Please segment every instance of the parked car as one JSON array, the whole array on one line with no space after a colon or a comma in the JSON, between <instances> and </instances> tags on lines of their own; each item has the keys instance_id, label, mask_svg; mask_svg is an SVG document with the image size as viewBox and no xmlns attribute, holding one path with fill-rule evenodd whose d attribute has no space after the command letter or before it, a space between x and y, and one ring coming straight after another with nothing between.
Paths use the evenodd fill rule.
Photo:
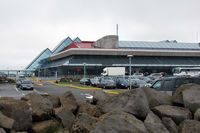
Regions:
<instances>
[{"instance_id":1,"label":"parked car","mask_svg":"<svg viewBox=\"0 0 200 133\"><path fill-rule=\"evenodd\" d=\"M143 80L148 83L153 84L153 80L152 80L148 77L139 77L140 80Z\"/></svg>"},{"instance_id":2,"label":"parked car","mask_svg":"<svg viewBox=\"0 0 200 133\"><path fill-rule=\"evenodd\" d=\"M83 78L80 80L80 84L89 85L91 84L90 79L88 78Z\"/></svg>"},{"instance_id":3,"label":"parked car","mask_svg":"<svg viewBox=\"0 0 200 133\"><path fill-rule=\"evenodd\" d=\"M149 75L148 78L149 78L153 81L155 81L161 78L163 78L163 74L161 73L153 73Z\"/></svg>"},{"instance_id":4,"label":"parked car","mask_svg":"<svg viewBox=\"0 0 200 133\"><path fill-rule=\"evenodd\" d=\"M19 85L19 88L23 90L25 89L29 90L33 90L34 86L32 82L28 80L22 80Z\"/></svg>"},{"instance_id":5,"label":"parked car","mask_svg":"<svg viewBox=\"0 0 200 133\"><path fill-rule=\"evenodd\" d=\"M91 78L90 81L92 86L98 86L99 84L99 77L93 77L95 78Z\"/></svg>"},{"instance_id":6,"label":"parked car","mask_svg":"<svg viewBox=\"0 0 200 133\"><path fill-rule=\"evenodd\" d=\"M126 89L130 86L129 85L128 81L121 77L119 77L115 79L117 89L118 88L122 89Z\"/></svg>"},{"instance_id":7,"label":"parked car","mask_svg":"<svg viewBox=\"0 0 200 133\"><path fill-rule=\"evenodd\" d=\"M173 76L175 77L167 77L159 79L150 87L159 91L161 91L170 95L172 95L176 90L178 88L182 85L184 84L193 83L200 84L200 78L198 77L182 76L178 76L180 77Z\"/></svg>"},{"instance_id":8,"label":"parked car","mask_svg":"<svg viewBox=\"0 0 200 133\"><path fill-rule=\"evenodd\" d=\"M23 80L27 80L24 78L18 78L16 81L16 86L18 89Z\"/></svg>"},{"instance_id":9,"label":"parked car","mask_svg":"<svg viewBox=\"0 0 200 133\"><path fill-rule=\"evenodd\" d=\"M131 87L135 88L142 87L147 86L145 87L149 87L152 85L148 83L143 80L137 79L132 79L131 82Z\"/></svg>"},{"instance_id":10,"label":"parked car","mask_svg":"<svg viewBox=\"0 0 200 133\"><path fill-rule=\"evenodd\" d=\"M98 87L103 88L112 88L112 89L116 88L116 83L113 78L113 77L112 77L107 76L100 78L99 82L100 82Z\"/></svg>"},{"instance_id":11,"label":"parked car","mask_svg":"<svg viewBox=\"0 0 200 133\"><path fill-rule=\"evenodd\" d=\"M139 77L143 77L145 75L142 73L134 73L135 76Z\"/></svg>"}]
</instances>

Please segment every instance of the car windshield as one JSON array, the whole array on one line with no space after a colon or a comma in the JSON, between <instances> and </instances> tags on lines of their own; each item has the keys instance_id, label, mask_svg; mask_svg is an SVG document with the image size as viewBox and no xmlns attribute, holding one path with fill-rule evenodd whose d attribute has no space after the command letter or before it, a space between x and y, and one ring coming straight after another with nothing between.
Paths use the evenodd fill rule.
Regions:
<instances>
[{"instance_id":1,"label":"car windshield","mask_svg":"<svg viewBox=\"0 0 200 133\"><path fill-rule=\"evenodd\" d=\"M157 73L159 74L152 74L152 76L161 76L161 74Z\"/></svg>"},{"instance_id":2,"label":"car windshield","mask_svg":"<svg viewBox=\"0 0 200 133\"><path fill-rule=\"evenodd\" d=\"M123 83L127 83L127 81L125 79L121 78L120 77L119 82Z\"/></svg>"},{"instance_id":3,"label":"car windshield","mask_svg":"<svg viewBox=\"0 0 200 133\"><path fill-rule=\"evenodd\" d=\"M29 81L23 81L23 84L33 84Z\"/></svg>"},{"instance_id":4,"label":"car windshield","mask_svg":"<svg viewBox=\"0 0 200 133\"><path fill-rule=\"evenodd\" d=\"M104 77L104 80L113 80L113 78L111 77Z\"/></svg>"},{"instance_id":5,"label":"car windshield","mask_svg":"<svg viewBox=\"0 0 200 133\"><path fill-rule=\"evenodd\" d=\"M143 80L136 80L137 84L148 84Z\"/></svg>"}]
</instances>

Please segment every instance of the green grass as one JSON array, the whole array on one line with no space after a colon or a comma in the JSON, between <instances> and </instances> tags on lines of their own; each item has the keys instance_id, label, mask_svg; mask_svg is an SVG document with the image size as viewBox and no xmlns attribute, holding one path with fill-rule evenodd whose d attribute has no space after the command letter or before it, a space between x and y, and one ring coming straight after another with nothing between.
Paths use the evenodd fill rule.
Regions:
<instances>
[{"instance_id":1,"label":"green grass","mask_svg":"<svg viewBox=\"0 0 200 133\"><path fill-rule=\"evenodd\" d=\"M119 89L115 90L110 90L110 92L116 92L123 93L127 91L127 89L122 90L122 89L117 90ZM108 91L109 91L109 90L108 89Z\"/></svg>"}]
</instances>

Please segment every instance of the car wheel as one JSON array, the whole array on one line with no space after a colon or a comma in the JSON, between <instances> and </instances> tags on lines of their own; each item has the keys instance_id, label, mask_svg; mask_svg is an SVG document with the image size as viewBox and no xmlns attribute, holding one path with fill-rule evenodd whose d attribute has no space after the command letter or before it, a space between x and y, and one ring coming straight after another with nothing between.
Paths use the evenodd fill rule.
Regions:
<instances>
[{"instance_id":1,"label":"car wheel","mask_svg":"<svg viewBox=\"0 0 200 133\"><path fill-rule=\"evenodd\" d=\"M22 90L24 90L24 88L22 86L18 87Z\"/></svg>"}]
</instances>

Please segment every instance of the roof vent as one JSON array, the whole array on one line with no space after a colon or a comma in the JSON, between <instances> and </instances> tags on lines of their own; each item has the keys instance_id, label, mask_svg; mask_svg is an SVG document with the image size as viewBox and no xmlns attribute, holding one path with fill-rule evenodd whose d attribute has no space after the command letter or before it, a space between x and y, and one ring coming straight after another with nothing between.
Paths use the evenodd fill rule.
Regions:
<instances>
[{"instance_id":1,"label":"roof vent","mask_svg":"<svg viewBox=\"0 0 200 133\"><path fill-rule=\"evenodd\" d=\"M173 40L169 42L177 43L177 41L175 40Z\"/></svg>"},{"instance_id":2,"label":"roof vent","mask_svg":"<svg viewBox=\"0 0 200 133\"><path fill-rule=\"evenodd\" d=\"M160 42L171 43L179 43L175 40L165 40L163 41Z\"/></svg>"}]
</instances>

